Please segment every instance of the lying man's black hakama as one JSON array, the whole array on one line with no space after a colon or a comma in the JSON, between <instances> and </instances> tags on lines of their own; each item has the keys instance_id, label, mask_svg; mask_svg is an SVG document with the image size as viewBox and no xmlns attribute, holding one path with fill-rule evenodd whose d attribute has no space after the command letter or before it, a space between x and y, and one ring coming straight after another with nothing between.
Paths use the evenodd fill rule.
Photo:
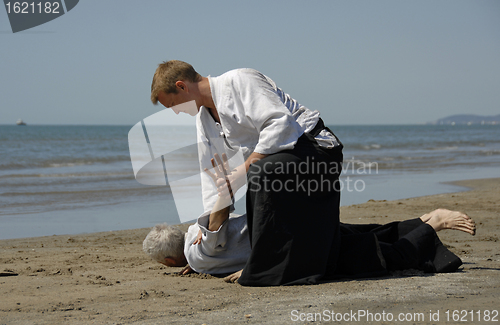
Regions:
<instances>
[{"instance_id":1,"label":"lying man's black hakama","mask_svg":"<svg viewBox=\"0 0 500 325\"><path fill-rule=\"evenodd\" d=\"M266 286L304 284L314 284L326 279L379 276L393 270L418 269L428 272L452 272L461 265L461 260L441 243L432 227L418 219L381 225L355 225L341 224L339 220L340 186L338 182L342 159L342 145L329 149L320 147L314 138L323 128L322 122L309 134L302 135L293 149L279 152L268 156L251 165L248 174L247 201L247 216L252 252L238 282L243 286ZM330 167L325 172L324 165Z\"/></svg>"}]
</instances>

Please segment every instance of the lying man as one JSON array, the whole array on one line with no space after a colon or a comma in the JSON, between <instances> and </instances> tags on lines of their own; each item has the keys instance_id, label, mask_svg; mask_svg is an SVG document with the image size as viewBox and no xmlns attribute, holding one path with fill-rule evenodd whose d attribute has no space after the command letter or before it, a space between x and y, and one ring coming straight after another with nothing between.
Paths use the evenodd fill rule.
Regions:
<instances>
[{"instance_id":1,"label":"lying man","mask_svg":"<svg viewBox=\"0 0 500 325\"><path fill-rule=\"evenodd\" d=\"M417 269L427 272L453 272L462 264L460 259L443 245L435 233L442 229L455 229L475 235L475 222L464 213L442 209L437 209L418 218L400 222L394 222L384 225L369 224L369 225L340 224L341 234L341 253L334 268L329 268L323 279L332 279L344 277L352 278L384 275L391 271L410 269ZM153 259L167 266L188 266L179 273L186 274L192 271L217 275L235 272L225 279L234 282L238 280L251 252L246 216L230 216L228 204L232 197L220 195L212 213L201 216L195 225L190 226L186 234L174 227L159 224L153 228L144 241L143 248ZM217 156L218 166L213 162L217 176L206 171L215 182L226 175L223 164Z\"/></svg>"},{"instance_id":2,"label":"lying man","mask_svg":"<svg viewBox=\"0 0 500 325\"><path fill-rule=\"evenodd\" d=\"M188 264L179 274L187 274L191 272L205 273L214 275L229 274L242 269L245 265L251 250L250 246L246 215L231 215L230 211L233 193L228 191L227 196L219 195L211 212L203 214L198 218L196 223L190 226L185 234L180 229L164 224L155 226L147 236L143 243L143 250L152 258L158 262L167 266L184 266ZM217 176L206 170L204 171L216 182ZM212 164L218 173L223 171L216 166L214 158ZM223 160L227 163L227 157L222 155ZM218 155L214 157L222 164Z\"/></svg>"}]
</instances>

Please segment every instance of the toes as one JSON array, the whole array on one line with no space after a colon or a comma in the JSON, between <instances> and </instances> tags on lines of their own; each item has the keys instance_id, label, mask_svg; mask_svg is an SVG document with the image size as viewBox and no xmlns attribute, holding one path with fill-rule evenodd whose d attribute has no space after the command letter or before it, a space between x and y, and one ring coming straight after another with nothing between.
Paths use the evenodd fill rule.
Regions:
<instances>
[{"instance_id":1,"label":"toes","mask_svg":"<svg viewBox=\"0 0 500 325\"><path fill-rule=\"evenodd\" d=\"M473 220L469 218L470 219L466 221L466 226L469 230L469 232L471 235L475 235L476 231L476 225L474 221Z\"/></svg>"},{"instance_id":2,"label":"toes","mask_svg":"<svg viewBox=\"0 0 500 325\"><path fill-rule=\"evenodd\" d=\"M470 220L460 219L456 220L455 219L453 223L452 226L451 224L449 228L466 232L472 235L475 235L475 223Z\"/></svg>"},{"instance_id":3,"label":"toes","mask_svg":"<svg viewBox=\"0 0 500 325\"><path fill-rule=\"evenodd\" d=\"M459 229L470 234L474 234L474 229L473 229L469 227L462 227L462 229Z\"/></svg>"},{"instance_id":4,"label":"toes","mask_svg":"<svg viewBox=\"0 0 500 325\"><path fill-rule=\"evenodd\" d=\"M476 234L476 227L475 223L473 223L470 225L471 233L473 236Z\"/></svg>"}]
</instances>

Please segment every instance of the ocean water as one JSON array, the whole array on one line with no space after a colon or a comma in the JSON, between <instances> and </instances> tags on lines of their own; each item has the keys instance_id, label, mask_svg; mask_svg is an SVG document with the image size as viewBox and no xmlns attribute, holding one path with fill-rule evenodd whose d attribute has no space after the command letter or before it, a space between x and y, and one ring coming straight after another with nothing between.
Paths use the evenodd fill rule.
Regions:
<instances>
[{"instance_id":1,"label":"ocean water","mask_svg":"<svg viewBox=\"0 0 500 325\"><path fill-rule=\"evenodd\" d=\"M148 227L160 222L180 223L175 204L168 186L148 186L140 184L135 180L129 154L128 135L131 126L0 126L0 239L79 233ZM370 199L395 199L458 191L462 189L445 183L455 180L494 177L500 177L500 125L445 126L439 125L392 125L388 126L329 126L344 144L344 170L341 180L343 185L342 206L365 202ZM195 128L190 126L171 126L168 131L169 137L165 147L174 149L195 143ZM182 161L182 157L173 152L167 159ZM237 205L237 212L244 212L244 205L241 200Z\"/></svg>"}]
</instances>

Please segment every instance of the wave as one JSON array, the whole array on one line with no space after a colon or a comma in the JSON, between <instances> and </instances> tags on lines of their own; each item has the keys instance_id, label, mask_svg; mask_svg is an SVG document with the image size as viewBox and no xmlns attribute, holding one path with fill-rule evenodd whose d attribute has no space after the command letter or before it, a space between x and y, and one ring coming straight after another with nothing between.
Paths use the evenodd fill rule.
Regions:
<instances>
[{"instance_id":1,"label":"wave","mask_svg":"<svg viewBox=\"0 0 500 325\"><path fill-rule=\"evenodd\" d=\"M500 150L481 150L479 153L482 155L486 156L499 155L500 155Z\"/></svg>"},{"instance_id":2,"label":"wave","mask_svg":"<svg viewBox=\"0 0 500 325\"><path fill-rule=\"evenodd\" d=\"M31 159L26 159L25 157L16 159L15 161L0 163L0 170L14 170L18 169L41 168L59 168L81 166L87 165L102 164L111 164L115 163L120 162L130 161L130 157L123 155L117 155L119 156L104 157L84 158L86 159L81 158L71 159L72 158L52 159L45 159L47 160L39 159L38 161L36 157L31 157ZM13 160L16 158L10 158Z\"/></svg>"},{"instance_id":3,"label":"wave","mask_svg":"<svg viewBox=\"0 0 500 325\"><path fill-rule=\"evenodd\" d=\"M359 143L355 144L349 144L346 146L350 149L363 150L372 150L381 149L382 147L382 145L377 143L364 144L360 144Z\"/></svg>"},{"instance_id":4,"label":"wave","mask_svg":"<svg viewBox=\"0 0 500 325\"><path fill-rule=\"evenodd\" d=\"M81 163L54 163L48 164L48 167L70 167L82 165L90 165L94 163L90 162L83 162Z\"/></svg>"},{"instance_id":5,"label":"wave","mask_svg":"<svg viewBox=\"0 0 500 325\"><path fill-rule=\"evenodd\" d=\"M64 173L42 174L36 173L18 174L14 174L0 175L0 179L19 178L93 178L97 177L102 178L128 178L133 177L133 173L131 172L114 172L108 173L110 172L100 173L96 172L88 173Z\"/></svg>"},{"instance_id":6,"label":"wave","mask_svg":"<svg viewBox=\"0 0 500 325\"><path fill-rule=\"evenodd\" d=\"M45 197L56 196L59 198L63 196L67 197L70 196L74 196L79 198L83 201L87 200L89 195L94 194L98 195L99 197L104 198L103 194L106 193L106 196L113 196L111 194L118 194L129 193L134 195L156 190L160 188L164 189L166 193L170 193L170 189L165 186L149 186L147 187L121 188L105 189L79 190L73 191L69 190L59 191L28 192L14 192L0 193L0 197L31 197L36 196L41 197L41 196Z\"/></svg>"},{"instance_id":7,"label":"wave","mask_svg":"<svg viewBox=\"0 0 500 325\"><path fill-rule=\"evenodd\" d=\"M24 157L23 158L11 157L11 161L9 162L0 163L0 170L17 170L35 168L58 168L73 167L91 165L107 165L117 163L130 163L130 156L128 155L120 155L103 157L81 158L66 158L39 159L36 157L32 157L28 159ZM185 153L177 153L166 156L164 156L166 162L186 162L190 163L194 162L197 164L197 153L188 152L190 153L183 152Z\"/></svg>"},{"instance_id":8,"label":"wave","mask_svg":"<svg viewBox=\"0 0 500 325\"><path fill-rule=\"evenodd\" d=\"M428 150L443 151L447 151L456 150L460 147L456 146L445 146L443 147L434 147L428 148Z\"/></svg>"}]
</instances>

